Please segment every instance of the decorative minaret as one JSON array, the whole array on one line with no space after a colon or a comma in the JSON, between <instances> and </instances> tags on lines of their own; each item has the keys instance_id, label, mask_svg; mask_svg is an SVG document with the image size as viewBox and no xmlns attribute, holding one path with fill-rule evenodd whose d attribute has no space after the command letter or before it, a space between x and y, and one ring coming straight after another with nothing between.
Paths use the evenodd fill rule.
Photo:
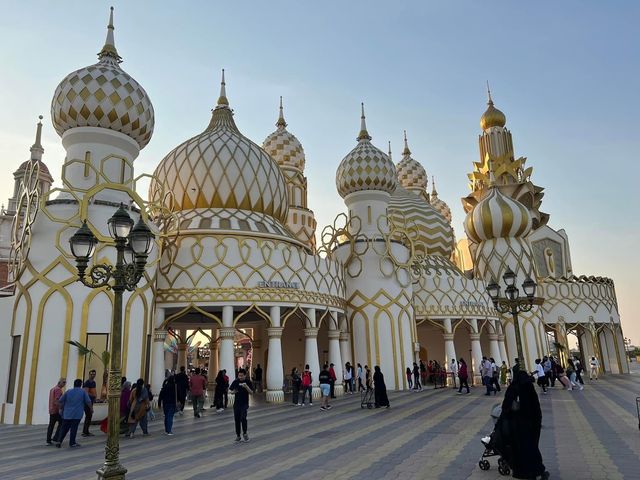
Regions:
<instances>
[{"instance_id":1,"label":"decorative minaret","mask_svg":"<svg viewBox=\"0 0 640 480\"><path fill-rule=\"evenodd\" d=\"M469 240L475 244L471 250L474 256L474 274L488 284L493 281L501 283L505 272L509 267L517 276L516 285L522 290L521 285L528 278L535 278L534 267L531 249L526 237L532 229L532 221L530 212L524 205L503 194L497 186L490 169L490 181L486 195L470 210L465 219L464 226ZM534 307L532 311L521 315L520 325L526 368L531 369L535 359L543 354L544 333L538 308ZM510 360L517 355L514 326L511 316L507 315L502 318L503 327L505 331Z\"/></svg>"},{"instance_id":2,"label":"decorative minaret","mask_svg":"<svg viewBox=\"0 0 640 480\"><path fill-rule=\"evenodd\" d=\"M396 166L399 184L405 189L421 197L428 202L430 201L428 191L427 193L428 179L426 171L422 164L411 157L411 150L409 149L406 130L404 132L404 148L402 154L402 158Z\"/></svg>"},{"instance_id":3,"label":"decorative minaret","mask_svg":"<svg viewBox=\"0 0 640 480\"><path fill-rule=\"evenodd\" d=\"M361 126L356 147L344 157L336 172L336 186L347 207L349 219L347 229L350 240L339 245L335 251L335 256L345 264L347 315L353 337L354 357L350 361L372 366L379 365L384 373L388 387L394 389L406 389L404 369L413 362L414 329L411 282L408 274L399 263L410 261L409 250L401 243L389 241L393 234L387 214L387 209L391 195L397 187L396 169L390 157L371 144L362 105Z\"/></svg>"},{"instance_id":4,"label":"decorative minaret","mask_svg":"<svg viewBox=\"0 0 640 480\"><path fill-rule=\"evenodd\" d=\"M303 148L297 137L288 131L283 111L282 97L280 97L279 116L276 124L277 129L264 140L263 147L276 161L280 167L286 180L289 203L289 210L286 225L293 234L314 252L316 245L315 232L317 223L314 216L314 212L307 207L307 179L304 173L306 160Z\"/></svg>"},{"instance_id":5,"label":"decorative minaret","mask_svg":"<svg viewBox=\"0 0 640 480\"><path fill-rule=\"evenodd\" d=\"M495 107L488 84L487 83L488 107L480 119L480 125L483 131L479 138L480 162L474 162L474 170L469 175L471 194L462 200L465 212L469 212L478 201L485 196L489 183L489 163L491 163L497 187L506 195L526 205L532 217L533 230L548 223L549 215L540 211L541 202L544 195L543 188L533 184L530 179L533 169L525 167L526 157L515 158L511 132L506 127L506 117L504 113Z\"/></svg>"}]
</instances>

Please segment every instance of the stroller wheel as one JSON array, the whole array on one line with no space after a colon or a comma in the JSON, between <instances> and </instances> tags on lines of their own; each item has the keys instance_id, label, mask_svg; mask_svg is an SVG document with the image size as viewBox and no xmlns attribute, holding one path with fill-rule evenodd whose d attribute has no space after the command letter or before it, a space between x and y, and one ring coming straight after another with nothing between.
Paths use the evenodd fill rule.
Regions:
<instances>
[{"instance_id":1,"label":"stroller wheel","mask_svg":"<svg viewBox=\"0 0 640 480\"><path fill-rule=\"evenodd\" d=\"M479 462L479 466L481 470L488 470L490 469L490 465L489 461L485 460L480 460Z\"/></svg>"},{"instance_id":2,"label":"stroller wheel","mask_svg":"<svg viewBox=\"0 0 640 480\"><path fill-rule=\"evenodd\" d=\"M510 467L508 465L504 464L503 465L499 465L498 470L499 473L504 476L509 476L511 473Z\"/></svg>"}]
</instances>

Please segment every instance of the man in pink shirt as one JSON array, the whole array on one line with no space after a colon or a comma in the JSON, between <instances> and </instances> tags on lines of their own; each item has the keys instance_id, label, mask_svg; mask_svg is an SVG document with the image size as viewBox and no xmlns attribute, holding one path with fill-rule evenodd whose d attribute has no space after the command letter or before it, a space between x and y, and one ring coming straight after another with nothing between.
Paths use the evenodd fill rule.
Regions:
<instances>
[{"instance_id":1,"label":"man in pink shirt","mask_svg":"<svg viewBox=\"0 0 640 480\"><path fill-rule=\"evenodd\" d=\"M59 435L62 422L62 418L60 412L60 407L59 400L63 394L63 389L66 384L66 378L60 378L57 384L49 391L49 400L48 405L50 418L47 430L46 443L48 446L52 445L52 436L53 430L57 422L57 427L55 435L53 436L53 440L57 441Z\"/></svg>"},{"instance_id":2,"label":"man in pink shirt","mask_svg":"<svg viewBox=\"0 0 640 480\"><path fill-rule=\"evenodd\" d=\"M201 375L200 367L195 369L195 374L190 377L189 384L194 414L195 417L200 418L200 412L204 404L204 395L206 388L206 381L205 377Z\"/></svg>"}]
</instances>

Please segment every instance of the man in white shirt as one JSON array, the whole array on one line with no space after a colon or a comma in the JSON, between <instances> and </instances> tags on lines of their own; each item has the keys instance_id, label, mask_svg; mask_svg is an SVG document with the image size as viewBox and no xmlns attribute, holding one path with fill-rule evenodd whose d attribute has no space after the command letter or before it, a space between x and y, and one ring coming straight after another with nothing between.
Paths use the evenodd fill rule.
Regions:
<instances>
[{"instance_id":1,"label":"man in white shirt","mask_svg":"<svg viewBox=\"0 0 640 480\"><path fill-rule=\"evenodd\" d=\"M456 384L456 380L458 373L458 364L455 358L450 360L452 361L451 362L449 366L449 370L452 376L453 385L455 388Z\"/></svg>"},{"instance_id":2,"label":"man in white shirt","mask_svg":"<svg viewBox=\"0 0 640 480\"><path fill-rule=\"evenodd\" d=\"M593 378L598 379L599 362L596 358L595 356L592 356L589 363L590 367L590 380L593 380Z\"/></svg>"},{"instance_id":3,"label":"man in white shirt","mask_svg":"<svg viewBox=\"0 0 640 480\"><path fill-rule=\"evenodd\" d=\"M532 372L535 377L536 375L538 385L542 388L543 394L547 394L547 378L545 373L544 368L540 359L535 359L535 367L534 372Z\"/></svg>"}]
</instances>

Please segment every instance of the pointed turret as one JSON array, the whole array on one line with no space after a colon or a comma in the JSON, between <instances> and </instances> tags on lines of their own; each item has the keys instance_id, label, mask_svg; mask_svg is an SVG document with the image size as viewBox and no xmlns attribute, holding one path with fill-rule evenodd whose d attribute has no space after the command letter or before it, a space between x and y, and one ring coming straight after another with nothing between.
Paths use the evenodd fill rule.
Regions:
<instances>
[{"instance_id":1,"label":"pointed turret","mask_svg":"<svg viewBox=\"0 0 640 480\"><path fill-rule=\"evenodd\" d=\"M41 143L42 127L42 123L43 115L38 116L39 120L37 126L35 142L30 149L31 155L31 160L37 161L41 161L43 156L44 150Z\"/></svg>"},{"instance_id":2,"label":"pointed turret","mask_svg":"<svg viewBox=\"0 0 640 480\"><path fill-rule=\"evenodd\" d=\"M286 128L287 124L284 118L283 109L283 98L284 97L280 96L279 115L278 122L277 120L276 126L279 128Z\"/></svg>"},{"instance_id":3,"label":"pointed turret","mask_svg":"<svg viewBox=\"0 0 640 480\"><path fill-rule=\"evenodd\" d=\"M227 107L228 109L229 103L226 94L225 69L222 69L222 75L221 82L220 93L219 97L217 101L217 107Z\"/></svg>"},{"instance_id":4,"label":"pointed turret","mask_svg":"<svg viewBox=\"0 0 640 480\"><path fill-rule=\"evenodd\" d=\"M119 55L115 46L114 34L113 15L114 8L110 7L110 13L109 22L107 28L107 33L105 43L101 51L98 53L98 57L101 61L109 59L117 63L121 63L122 59Z\"/></svg>"},{"instance_id":5,"label":"pointed turret","mask_svg":"<svg viewBox=\"0 0 640 480\"><path fill-rule=\"evenodd\" d=\"M408 144L406 130L404 130L404 148L403 153L402 151L403 156L407 156L411 155L411 152L408 146Z\"/></svg>"},{"instance_id":6,"label":"pointed turret","mask_svg":"<svg viewBox=\"0 0 640 480\"><path fill-rule=\"evenodd\" d=\"M372 138L369 134L367 130L366 123L366 119L364 109L364 103L361 103L361 126L359 134L357 138L358 141L369 140Z\"/></svg>"}]
</instances>

